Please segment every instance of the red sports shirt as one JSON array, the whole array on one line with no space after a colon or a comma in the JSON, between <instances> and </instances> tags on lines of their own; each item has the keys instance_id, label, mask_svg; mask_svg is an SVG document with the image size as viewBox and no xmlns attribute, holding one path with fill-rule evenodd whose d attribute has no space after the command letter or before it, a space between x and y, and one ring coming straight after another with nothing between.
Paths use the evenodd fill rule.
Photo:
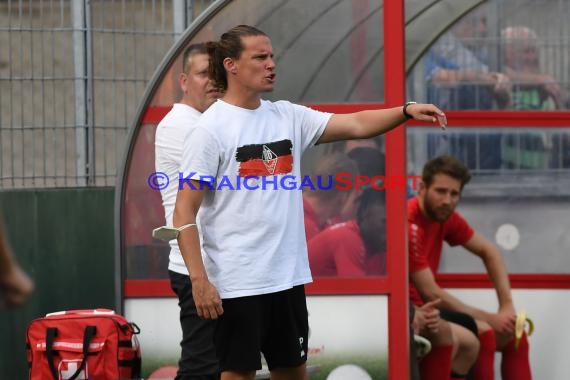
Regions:
<instances>
[{"instance_id":1,"label":"red sports shirt","mask_svg":"<svg viewBox=\"0 0 570 380\"><path fill-rule=\"evenodd\" d=\"M308 244L309 260L312 273L315 276L332 276L355 277L370 275L383 275L385 272L385 252L379 252L372 254L368 254L363 241L360 235L360 230L355 220L334 225L324 230L311 239Z\"/></svg>"},{"instance_id":2,"label":"red sports shirt","mask_svg":"<svg viewBox=\"0 0 570 380\"><path fill-rule=\"evenodd\" d=\"M473 236L474 231L464 218L456 211L443 223L428 220L423 215L420 210L418 198L415 197L408 200L408 219L409 270L410 274L414 273L427 267L429 267L435 275L438 271L442 250L444 239L450 246L463 245ZM410 296L413 302L418 305L423 304L423 300L411 281L410 282Z\"/></svg>"},{"instance_id":3,"label":"red sports shirt","mask_svg":"<svg viewBox=\"0 0 570 380\"><path fill-rule=\"evenodd\" d=\"M307 242L315 236L321 231L321 227L319 225L317 216L313 208L307 200L303 199L304 218L304 222Z\"/></svg>"}]
</instances>

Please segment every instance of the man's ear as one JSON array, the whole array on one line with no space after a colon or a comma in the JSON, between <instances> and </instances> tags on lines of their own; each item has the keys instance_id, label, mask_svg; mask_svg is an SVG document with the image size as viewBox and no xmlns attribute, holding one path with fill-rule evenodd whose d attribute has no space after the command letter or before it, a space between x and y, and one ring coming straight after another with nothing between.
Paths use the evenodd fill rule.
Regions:
<instances>
[{"instance_id":1,"label":"man's ear","mask_svg":"<svg viewBox=\"0 0 570 380\"><path fill-rule=\"evenodd\" d=\"M230 73L235 74L237 73L237 67L236 62L231 58L227 57L223 60L223 64L226 71Z\"/></svg>"},{"instance_id":2,"label":"man's ear","mask_svg":"<svg viewBox=\"0 0 570 380\"><path fill-rule=\"evenodd\" d=\"M179 84L184 94L187 90L187 74L183 73L181 73L179 77Z\"/></svg>"}]
</instances>

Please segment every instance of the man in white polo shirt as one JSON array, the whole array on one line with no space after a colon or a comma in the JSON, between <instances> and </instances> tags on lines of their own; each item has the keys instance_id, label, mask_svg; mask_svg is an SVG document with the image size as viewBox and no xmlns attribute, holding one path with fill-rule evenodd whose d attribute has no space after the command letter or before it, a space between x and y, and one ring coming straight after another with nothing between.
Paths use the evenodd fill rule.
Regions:
<instances>
[{"instance_id":1,"label":"man in white polo shirt","mask_svg":"<svg viewBox=\"0 0 570 380\"><path fill-rule=\"evenodd\" d=\"M172 217L178 189L178 177L185 139L203 112L221 95L212 85L208 76L209 57L204 43L188 46L183 55L183 71L180 75L180 84L183 94L181 101L175 104L157 127L155 139L155 170L166 174L170 180L168 186L161 191L167 226L172 226ZM183 335L177 380L214 380L219 378L219 371L213 344L214 323L198 316L192 295L192 286L188 272L176 240L172 240L168 268L172 288L179 297L180 319Z\"/></svg>"}]
</instances>

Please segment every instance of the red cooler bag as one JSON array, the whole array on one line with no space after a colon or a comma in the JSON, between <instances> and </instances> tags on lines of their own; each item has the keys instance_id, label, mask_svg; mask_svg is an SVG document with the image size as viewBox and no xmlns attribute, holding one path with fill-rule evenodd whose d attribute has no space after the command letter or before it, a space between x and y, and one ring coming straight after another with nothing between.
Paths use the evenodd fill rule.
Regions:
<instances>
[{"instance_id":1,"label":"red cooler bag","mask_svg":"<svg viewBox=\"0 0 570 380\"><path fill-rule=\"evenodd\" d=\"M116 314L111 310L105 309L75 310L51 313L42 318L35 319L28 326L26 338L30 380L103 380L140 379L141 363L140 348L136 336L140 331L137 325L127 321L123 316Z\"/></svg>"}]
</instances>

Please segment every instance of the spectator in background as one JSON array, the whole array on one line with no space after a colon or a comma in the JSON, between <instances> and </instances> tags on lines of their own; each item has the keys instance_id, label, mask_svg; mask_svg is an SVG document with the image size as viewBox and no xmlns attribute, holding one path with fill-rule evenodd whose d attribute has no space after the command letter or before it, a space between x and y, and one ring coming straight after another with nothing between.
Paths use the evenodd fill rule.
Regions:
<instances>
[{"instance_id":1,"label":"spectator in background","mask_svg":"<svg viewBox=\"0 0 570 380\"><path fill-rule=\"evenodd\" d=\"M491 71L488 65L485 50L481 43L488 34L486 17L482 10L478 10L464 17L436 42L427 53L426 64L426 78L428 86L428 100L439 101L445 109L467 110L465 109L484 110L491 109L508 103L510 96L510 86L508 76L498 72Z\"/></svg>"},{"instance_id":2,"label":"spectator in background","mask_svg":"<svg viewBox=\"0 0 570 380\"><path fill-rule=\"evenodd\" d=\"M353 177L358 175L358 168L356 163L343 153L334 153L320 158L315 165L313 172L310 176L314 189L304 188L303 195L304 221L307 242L336 220L342 220L341 212L343 212L349 215L355 213L350 209L354 207L354 197L358 196L356 190L343 190L336 188L340 184L337 176L341 173L348 173ZM347 184L342 184L343 188Z\"/></svg>"},{"instance_id":3,"label":"spectator in background","mask_svg":"<svg viewBox=\"0 0 570 380\"><path fill-rule=\"evenodd\" d=\"M0 307L16 307L22 305L32 293L34 289L34 283L26 273L20 267L11 250L8 243L1 215L0 216Z\"/></svg>"},{"instance_id":4,"label":"spectator in background","mask_svg":"<svg viewBox=\"0 0 570 380\"><path fill-rule=\"evenodd\" d=\"M512 86L511 101L507 104L507 108L519 110L552 110L559 109L563 103L561 85L552 75L541 73L538 37L535 31L528 27L522 26L511 26L504 28L501 32L501 41L504 69L505 73L509 76Z\"/></svg>"},{"instance_id":5,"label":"spectator in background","mask_svg":"<svg viewBox=\"0 0 570 380\"><path fill-rule=\"evenodd\" d=\"M190 131L194 128L199 117L221 94L213 87L208 75L209 58L205 44L196 44L188 46L183 54L182 69L179 80L182 91L182 98L179 103L175 103L170 111L157 126L155 142L155 170L166 174L171 180L166 188L161 190L166 224L171 227L178 186L178 177L184 144L192 144L192 140L184 142ZM172 289L178 295L180 310L180 322L182 329L181 353L176 380L219 380L220 373L213 343L215 322L199 318L193 298L190 277L176 240L169 241L170 249L168 271Z\"/></svg>"},{"instance_id":6,"label":"spectator in background","mask_svg":"<svg viewBox=\"0 0 570 380\"><path fill-rule=\"evenodd\" d=\"M559 109L564 102L562 95L561 87L556 79L550 75L541 73L539 45L538 37L535 31L525 26L508 26L501 31L501 41L503 62L505 71L511 79L512 87L511 100L506 109L548 111ZM542 131L522 129L509 134L504 137L502 150L503 162L504 167L514 169L548 169L553 144L550 139L550 135Z\"/></svg>"},{"instance_id":7,"label":"spectator in background","mask_svg":"<svg viewBox=\"0 0 570 380\"><path fill-rule=\"evenodd\" d=\"M435 102L445 109L462 110L488 110L505 107L510 101L510 82L508 76L501 73L492 71L489 67L487 53L482 43L488 35L487 22L484 9L478 9L459 21L431 47L426 56L425 67L428 101ZM499 134L488 133L482 134L462 131L458 134L449 134L449 141L444 141L438 136L429 136L429 155L434 156L445 152L459 158L471 169L499 169L501 165L501 138Z\"/></svg>"}]
</instances>

